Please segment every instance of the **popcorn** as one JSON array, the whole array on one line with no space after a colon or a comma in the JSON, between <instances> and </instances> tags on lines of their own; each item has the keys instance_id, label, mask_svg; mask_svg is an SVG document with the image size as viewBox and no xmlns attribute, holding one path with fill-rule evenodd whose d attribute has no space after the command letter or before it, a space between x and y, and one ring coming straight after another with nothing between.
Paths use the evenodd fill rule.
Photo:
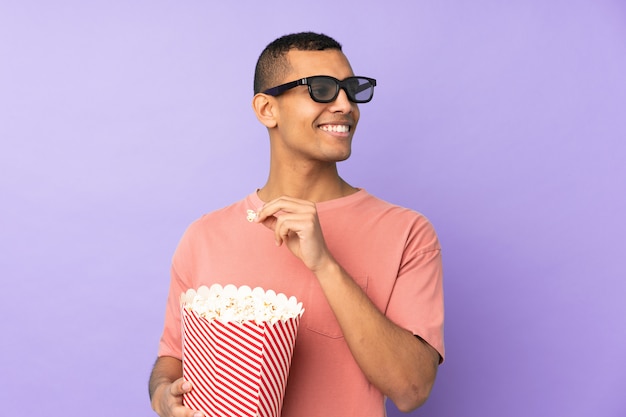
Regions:
<instances>
[{"instance_id":1,"label":"popcorn","mask_svg":"<svg viewBox=\"0 0 626 417\"><path fill-rule=\"evenodd\" d=\"M256 218L257 217L257 213L253 210L248 209L247 212L247 219L249 222L253 222Z\"/></svg>"},{"instance_id":2,"label":"popcorn","mask_svg":"<svg viewBox=\"0 0 626 417\"><path fill-rule=\"evenodd\" d=\"M252 289L246 285L238 288L233 285L222 286L215 284L210 287L202 286L196 290L190 289L181 295L183 349L182 353L183 377L192 383L195 389L183 395L183 405L201 411L207 416L252 417L279 417L301 317L304 310L295 297L288 298L271 290L265 291L259 287Z\"/></svg>"},{"instance_id":3,"label":"popcorn","mask_svg":"<svg viewBox=\"0 0 626 417\"><path fill-rule=\"evenodd\" d=\"M181 303L189 311L193 310L198 315L208 320L233 321L241 322L246 321L253 321L257 323L268 322L272 324L302 315L303 311L302 304L297 301L295 297L288 298L282 293L277 294L272 290L265 291L259 287L252 289L246 285L238 288L231 284L224 287L218 284L213 284L210 288L206 286L199 287L197 291L192 289L181 295Z\"/></svg>"}]
</instances>

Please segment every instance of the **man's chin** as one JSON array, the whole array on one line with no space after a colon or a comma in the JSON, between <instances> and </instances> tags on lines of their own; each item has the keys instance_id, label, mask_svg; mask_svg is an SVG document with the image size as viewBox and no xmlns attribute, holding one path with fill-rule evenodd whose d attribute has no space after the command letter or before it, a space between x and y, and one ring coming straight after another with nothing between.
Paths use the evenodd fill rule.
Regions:
<instances>
[{"instance_id":1,"label":"man's chin","mask_svg":"<svg viewBox=\"0 0 626 417\"><path fill-rule=\"evenodd\" d=\"M351 155L351 151L347 151L349 152L343 154L335 155L335 158L333 158L335 162L341 162L347 160Z\"/></svg>"},{"instance_id":2,"label":"man's chin","mask_svg":"<svg viewBox=\"0 0 626 417\"><path fill-rule=\"evenodd\" d=\"M349 159L350 155L351 157L351 153L348 153L347 155L337 160L339 161L336 162L341 162L346 160Z\"/></svg>"}]
</instances>

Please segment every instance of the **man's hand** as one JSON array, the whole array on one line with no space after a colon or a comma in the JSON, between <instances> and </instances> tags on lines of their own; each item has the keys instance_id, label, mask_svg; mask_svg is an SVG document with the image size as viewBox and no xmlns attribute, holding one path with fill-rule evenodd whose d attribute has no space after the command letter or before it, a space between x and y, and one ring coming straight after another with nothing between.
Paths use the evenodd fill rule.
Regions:
<instances>
[{"instance_id":1,"label":"man's hand","mask_svg":"<svg viewBox=\"0 0 626 417\"><path fill-rule=\"evenodd\" d=\"M193 389L191 382L187 381L180 377L172 382L170 381L182 373L182 364L180 360L169 357L159 357L155 364L150 379L149 390L150 388L151 403L153 410L161 417L205 417L202 412L192 410L183 405L183 395L191 391Z\"/></svg>"},{"instance_id":2,"label":"man's hand","mask_svg":"<svg viewBox=\"0 0 626 417\"><path fill-rule=\"evenodd\" d=\"M279 246L284 243L295 256L302 260L305 265L315 273L334 261L326 245L317 214L315 203L284 196L266 203L257 213L256 222L261 223L275 232L275 243Z\"/></svg>"},{"instance_id":3,"label":"man's hand","mask_svg":"<svg viewBox=\"0 0 626 417\"><path fill-rule=\"evenodd\" d=\"M181 378L170 384L164 383L158 386L153 396L152 403L153 409L162 417L204 417L203 413L189 409L183 405L183 394L190 392L192 388L191 383Z\"/></svg>"}]
</instances>

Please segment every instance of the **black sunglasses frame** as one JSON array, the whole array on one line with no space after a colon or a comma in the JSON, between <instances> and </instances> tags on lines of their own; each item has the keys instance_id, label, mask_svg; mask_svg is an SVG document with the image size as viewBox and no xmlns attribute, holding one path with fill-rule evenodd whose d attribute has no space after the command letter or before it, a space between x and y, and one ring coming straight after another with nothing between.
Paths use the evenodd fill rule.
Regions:
<instances>
[{"instance_id":1,"label":"black sunglasses frame","mask_svg":"<svg viewBox=\"0 0 626 417\"><path fill-rule=\"evenodd\" d=\"M343 80L339 80L333 77L324 75L318 75L304 78L276 86L262 92L272 96L277 96L292 88L302 85L307 85L311 99L316 102L321 103L329 103L334 101L338 96L340 90L343 89L351 102L358 103L366 103L372 100L374 88L376 85L376 80L368 77L358 76L349 77ZM335 82L336 88L335 94L331 99L321 100L315 97L311 85L312 82L320 78L329 79ZM355 79L368 81L360 86L357 90L352 92L348 89L349 82ZM372 88L372 93L367 100L359 100L356 98L356 94L369 88Z\"/></svg>"}]
</instances>

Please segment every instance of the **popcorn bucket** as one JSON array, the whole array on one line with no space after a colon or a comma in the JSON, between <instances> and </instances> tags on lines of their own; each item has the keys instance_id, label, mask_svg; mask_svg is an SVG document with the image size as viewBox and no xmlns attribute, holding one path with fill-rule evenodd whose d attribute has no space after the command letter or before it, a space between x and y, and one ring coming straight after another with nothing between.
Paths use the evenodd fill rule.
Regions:
<instances>
[{"instance_id":1,"label":"popcorn bucket","mask_svg":"<svg viewBox=\"0 0 626 417\"><path fill-rule=\"evenodd\" d=\"M218 295L208 302L208 296L198 304L199 295L188 291L182 304L183 360L183 377L193 383L193 390L183 396L185 406L204 412L207 417L279 417L281 410L290 365L301 316L303 312L300 303L288 315L268 317L268 309L274 312L281 309L267 299L277 296L271 291L261 293L256 289L256 297L252 297L245 286L243 292L249 299L244 303L238 291L235 297L226 296L219 286L210 288ZM249 314L244 320L241 315L243 310L254 311L256 308L248 308L250 303L262 306L262 312L257 307L252 320ZM227 286L232 296L233 286ZM291 308L296 305L292 296ZM206 304L212 305L207 310Z\"/></svg>"}]
</instances>

